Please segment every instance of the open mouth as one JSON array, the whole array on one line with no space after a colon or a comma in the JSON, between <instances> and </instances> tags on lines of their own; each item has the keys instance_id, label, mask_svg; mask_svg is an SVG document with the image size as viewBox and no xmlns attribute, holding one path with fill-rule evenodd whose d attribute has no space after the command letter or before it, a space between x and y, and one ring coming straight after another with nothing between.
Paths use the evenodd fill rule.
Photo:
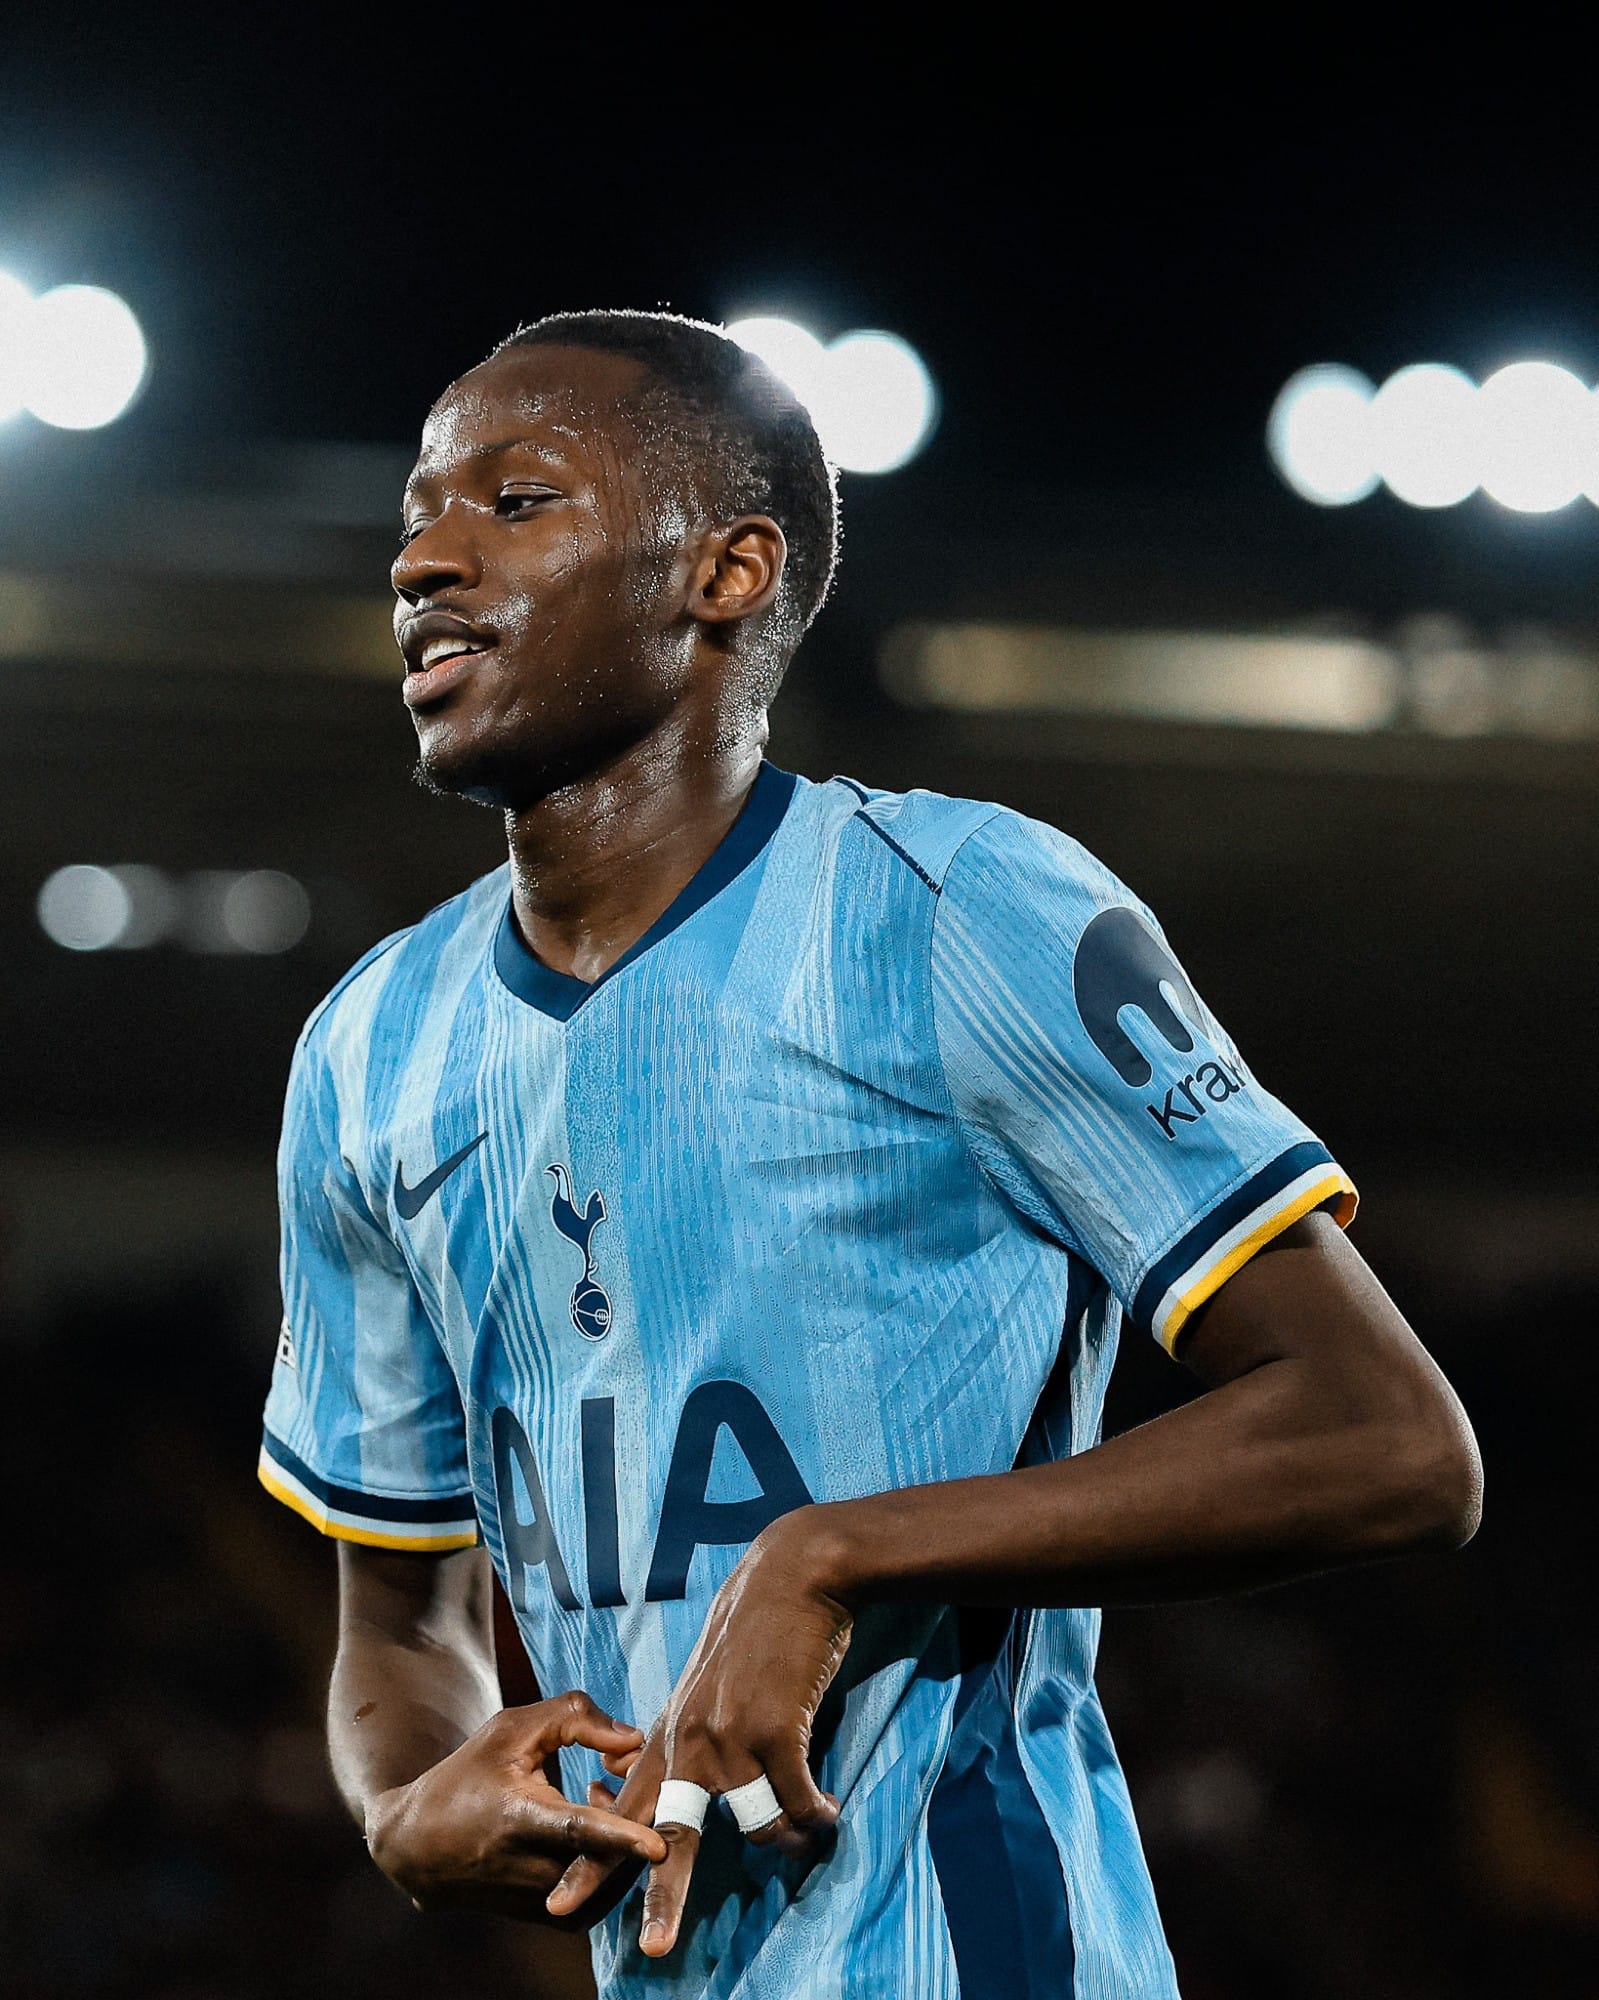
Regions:
<instances>
[{"instance_id":1,"label":"open mouth","mask_svg":"<svg viewBox=\"0 0 1599 2000\"><path fill-rule=\"evenodd\" d=\"M428 676L458 664L460 660L493 649L498 636L492 628L476 624L455 611L436 606L421 610L403 620L396 633L409 676Z\"/></svg>"},{"instance_id":2,"label":"open mouth","mask_svg":"<svg viewBox=\"0 0 1599 2000\"><path fill-rule=\"evenodd\" d=\"M466 638L457 633L432 638L415 654L406 674L402 690L405 702L414 710L430 704L452 692L455 687L473 673L477 661L493 650L493 641L486 638Z\"/></svg>"},{"instance_id":3,"label":"open mouth","mask_svg":"<svg viewBox=\"0 0 1599 2000\"><path fill-rule=\"evenodd\" d=\"M407 704L415 709L443 696L473 671L474 661L495 649L498 635L492 628L475 624L454 611L436 607L423 610L405 621L397 634L406 667L402 693Z\"/></svg>"},{"instance_id":4,"label":"open mouth","mask_svg":"<svg viewBox=\"0 0 1599 2000\"><path fill-rule=\"evenodd\" d=\"M427 674L461 660L473 657L492 648L489 640L463 640L458 634L447 637L433 638L425 644L416 660L407 670L412 674Z\"/></svg>"}]
</instances>

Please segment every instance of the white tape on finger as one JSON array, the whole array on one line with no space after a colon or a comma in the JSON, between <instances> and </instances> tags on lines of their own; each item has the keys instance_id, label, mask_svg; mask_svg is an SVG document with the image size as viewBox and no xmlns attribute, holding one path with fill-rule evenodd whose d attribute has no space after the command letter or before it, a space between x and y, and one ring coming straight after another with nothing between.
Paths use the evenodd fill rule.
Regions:
<instances>
[{"instance_id":1,"label":"white tape on finger","mask_svg":"<svg viewBox=\"0 0 1599 2000\"><path fill-rule=\"evenodd\" d=\"M669 1778L662 1781L653 1818L653 1826L677 1825L698 1833L703 1827L712 1794L703 1787L690 1781Z\"/></svg>"},{"instance_id":2,"label":"white tape on finger","mask_svg":"<svg viewBox=\"0 0 1599 2000\"><path fill-rule=\"evenodd\" d=\"M767 1776L763 1774L755 1779L724 1794L725 1803L731 1808L740 1831L747 1835L768 1826L781 1816L783 1809Z\"/></svg>"}]
</instances>

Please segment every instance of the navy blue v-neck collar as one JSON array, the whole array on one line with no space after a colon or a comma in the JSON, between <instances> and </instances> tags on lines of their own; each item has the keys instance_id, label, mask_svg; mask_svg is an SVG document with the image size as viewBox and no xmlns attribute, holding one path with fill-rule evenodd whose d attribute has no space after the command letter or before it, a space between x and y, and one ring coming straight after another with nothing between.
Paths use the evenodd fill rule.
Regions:
<instances>
[{"instance_id":1,"label":"navy blue v-neck collar","mask_svg":"<svg viewBox=\"0 0 1599 2000\"><path fill-rule=\"evenodd\" d=\"M746 802L722 841L651 927L595 981L587 982L548 967L531 952L516 929L509 896L494 939L494 965L501 980L519 999L559 1021L568 1021L595 992L678 927L730 883L763 850L781 823L799 782L795 775L763 761Z\"/></svg>"}]
</instances>

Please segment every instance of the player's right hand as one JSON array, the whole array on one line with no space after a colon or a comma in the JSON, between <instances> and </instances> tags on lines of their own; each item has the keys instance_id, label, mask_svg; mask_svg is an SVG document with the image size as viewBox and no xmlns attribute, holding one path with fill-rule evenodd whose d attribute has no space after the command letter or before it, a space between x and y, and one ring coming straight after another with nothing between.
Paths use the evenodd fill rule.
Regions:
<instances>
[{"instance_id":1,"label":"player's right hand","mask_svg":"<svg viewBox=\"0 0 1599 2000\"><path fill-rule=\"evenodd\" d=\"M575 1692L496 1714L448 1756L409 1783L377 1795L366 1811L367 1846L379 1866L421 1909L470 1908L581 1930L598 1919L632 1880L637 1866L665 1859L667 1846L659 1832L617 1814L603 1785L591 1785L589 1805L574 1804L559 1789L556 1750L579 1745L600 1752L607 1768L620 1777L633 1761L644 1739L640 1730L607 1717L586 1694ZM618 1888L562 1918L551 1918L544 1899L574 1859L586 1856L605 1864Z\"/></svg>"}]
</instances>

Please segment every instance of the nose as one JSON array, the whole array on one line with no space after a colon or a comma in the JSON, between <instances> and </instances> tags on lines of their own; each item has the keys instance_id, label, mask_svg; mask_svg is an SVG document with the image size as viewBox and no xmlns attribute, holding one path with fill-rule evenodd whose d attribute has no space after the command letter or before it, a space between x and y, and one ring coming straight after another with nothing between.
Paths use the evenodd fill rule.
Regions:
<instances>
[{"instance_id":1,"label":"nose","mask_svg":"<svg viewBox=\"0 0 1599 2000\"><path fill-rule=\"evenodd\" d=\"M450 505L402 548L391 568L391 585L402 602L415 606L446 590L471 587L480 580L481 570L464 508Z\"/></svg>"}]
</instances>

